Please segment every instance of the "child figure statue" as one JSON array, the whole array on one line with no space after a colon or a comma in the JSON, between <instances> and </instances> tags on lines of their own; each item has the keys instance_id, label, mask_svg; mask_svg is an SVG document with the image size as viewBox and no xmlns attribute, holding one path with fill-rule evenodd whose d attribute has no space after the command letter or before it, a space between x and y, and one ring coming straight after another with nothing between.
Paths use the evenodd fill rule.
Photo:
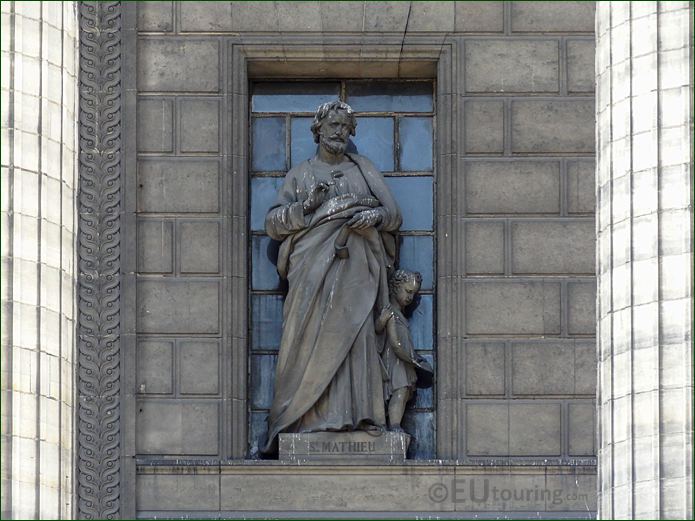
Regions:
<instances>
[{"instance_id":1,"label":"child figure statue","mask_svg":"<svg viewBox=\"0 0 695 521\"><path fill-rule=\"evenodd\" d=\"M389 279L389 288L390 304L384 307L375 325L378 334L385 331L385 344L381 355L385 376L384 389L385 401L388 405L388 429L395 432L404 432L401 423L407 402L414 396L416 385L427 387L431 384L433 370L429 363L415 352L407 320L402 311L410 304L421 287L422 278L420 273L399 269L394 271ZM418 375L423 380L418 383Z\"/></svg>"}]
</instances>

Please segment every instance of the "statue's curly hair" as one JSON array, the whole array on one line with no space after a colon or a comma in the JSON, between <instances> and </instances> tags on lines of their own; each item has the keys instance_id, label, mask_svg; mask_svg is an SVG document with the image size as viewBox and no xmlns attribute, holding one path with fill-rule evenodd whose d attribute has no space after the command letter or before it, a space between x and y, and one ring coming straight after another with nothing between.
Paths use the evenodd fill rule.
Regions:
<instances>
[{"instance_id":1,"label":"statue's curly hair","mask_svg":"<svg viewBox=\"0 0 695 521\"><path fill-rule=\"evenodd\" d=\"M392 293L402 284L406 282L411 281L416 282L420 286L422 282L422 275L418 272L413 272L402 269L398 269L393 271L389 278L388 282L389 288L389 292Z\"/></svg>"},{"instance_id":2,"label":"statue's curly hair","mask_svg":"<svg viewBox=\"0 0 695 521\"><path fill-rule=\"evenodd\" d=\"M350 121L351 127L350 135L354 137L357 124L353 109L346 103L339 100L337 100L330 102L326 102L319 106L315 114L311 129L316 144L320 142L318 131L323 120L328 116L331 111L344 111L348 116Z\"/></svg>"}]
</instances>

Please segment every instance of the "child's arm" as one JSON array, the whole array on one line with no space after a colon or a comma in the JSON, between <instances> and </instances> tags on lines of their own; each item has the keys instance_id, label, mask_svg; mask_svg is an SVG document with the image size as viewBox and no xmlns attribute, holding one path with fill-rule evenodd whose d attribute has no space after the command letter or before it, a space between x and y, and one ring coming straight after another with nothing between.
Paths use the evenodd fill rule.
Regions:
<instances>
[{"instance_id":1,"label":"child's arm","mask_svg":"<svg viewBox=\"0 0 695 521\"><path fill-rule=\"evenodd\" d=\"M402 325L400 329L406 328L405 334L399 330L396 320L390 320L387 324L387 336L389 344L398 358L405 362L412 363L412 343L407 330L407 325Z\"/></svg>"},{"instance_id":2,"label":"child's arm","mask_svg":"<svg viewBox=\"0 0 695 521\"><path fill-rule=\"evenodd\" d=\"M394 316L394 312L391 307L387 305L382 308L380 316L377 319L375 323L375 329L377 334L381 334Z\"/></svg>"}]
</instances>

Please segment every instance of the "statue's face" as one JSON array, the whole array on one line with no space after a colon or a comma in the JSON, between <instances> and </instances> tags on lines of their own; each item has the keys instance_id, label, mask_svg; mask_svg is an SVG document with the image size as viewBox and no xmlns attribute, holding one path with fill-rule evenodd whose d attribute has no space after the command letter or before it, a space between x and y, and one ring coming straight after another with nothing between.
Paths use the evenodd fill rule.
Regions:
<instances>
[{"instance_id":1,"label":"statue's face","mask_svg":"<svg viewBox=\"0 0 695 521\"><path fill-rule=\"evenodd\" d=\"M411 304L415 295L416 295L419 290L419 283L415 280L408 280L403 282L396 287L394 291L394 295L399 305L404 308Z\"/></svg>"},{"instance_id":2,"label":"statue's face","mask_svg":"<svg viewBox=\"0 0 695 521\"><path fill-rule=\"evenodd\" d=\"M324 118L318 130L320 145L333 154L343 154L347 148L350 134L352 129L349 116L343 111L331 111L326 118Z\"/></svg>"}]
</instances>

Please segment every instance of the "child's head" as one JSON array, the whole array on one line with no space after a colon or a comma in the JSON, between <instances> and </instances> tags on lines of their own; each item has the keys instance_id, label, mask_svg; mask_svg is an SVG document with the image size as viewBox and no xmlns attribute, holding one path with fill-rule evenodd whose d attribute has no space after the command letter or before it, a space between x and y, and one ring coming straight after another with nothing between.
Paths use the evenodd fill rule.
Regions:
<instances>
[{"instance_id":1,"label":"child's head","mask_svg":"<svg viewBox=\"0 0 695 521\"><path fill-rule=\"evenodd\" d=\"M389 279L389 289L390 293L395 299L401 307L405 307L409 305L419 290L422 282L422 277L420 273L407 271L408 270L398 269L393 272Z\"/></svg>"}]
</instances>

